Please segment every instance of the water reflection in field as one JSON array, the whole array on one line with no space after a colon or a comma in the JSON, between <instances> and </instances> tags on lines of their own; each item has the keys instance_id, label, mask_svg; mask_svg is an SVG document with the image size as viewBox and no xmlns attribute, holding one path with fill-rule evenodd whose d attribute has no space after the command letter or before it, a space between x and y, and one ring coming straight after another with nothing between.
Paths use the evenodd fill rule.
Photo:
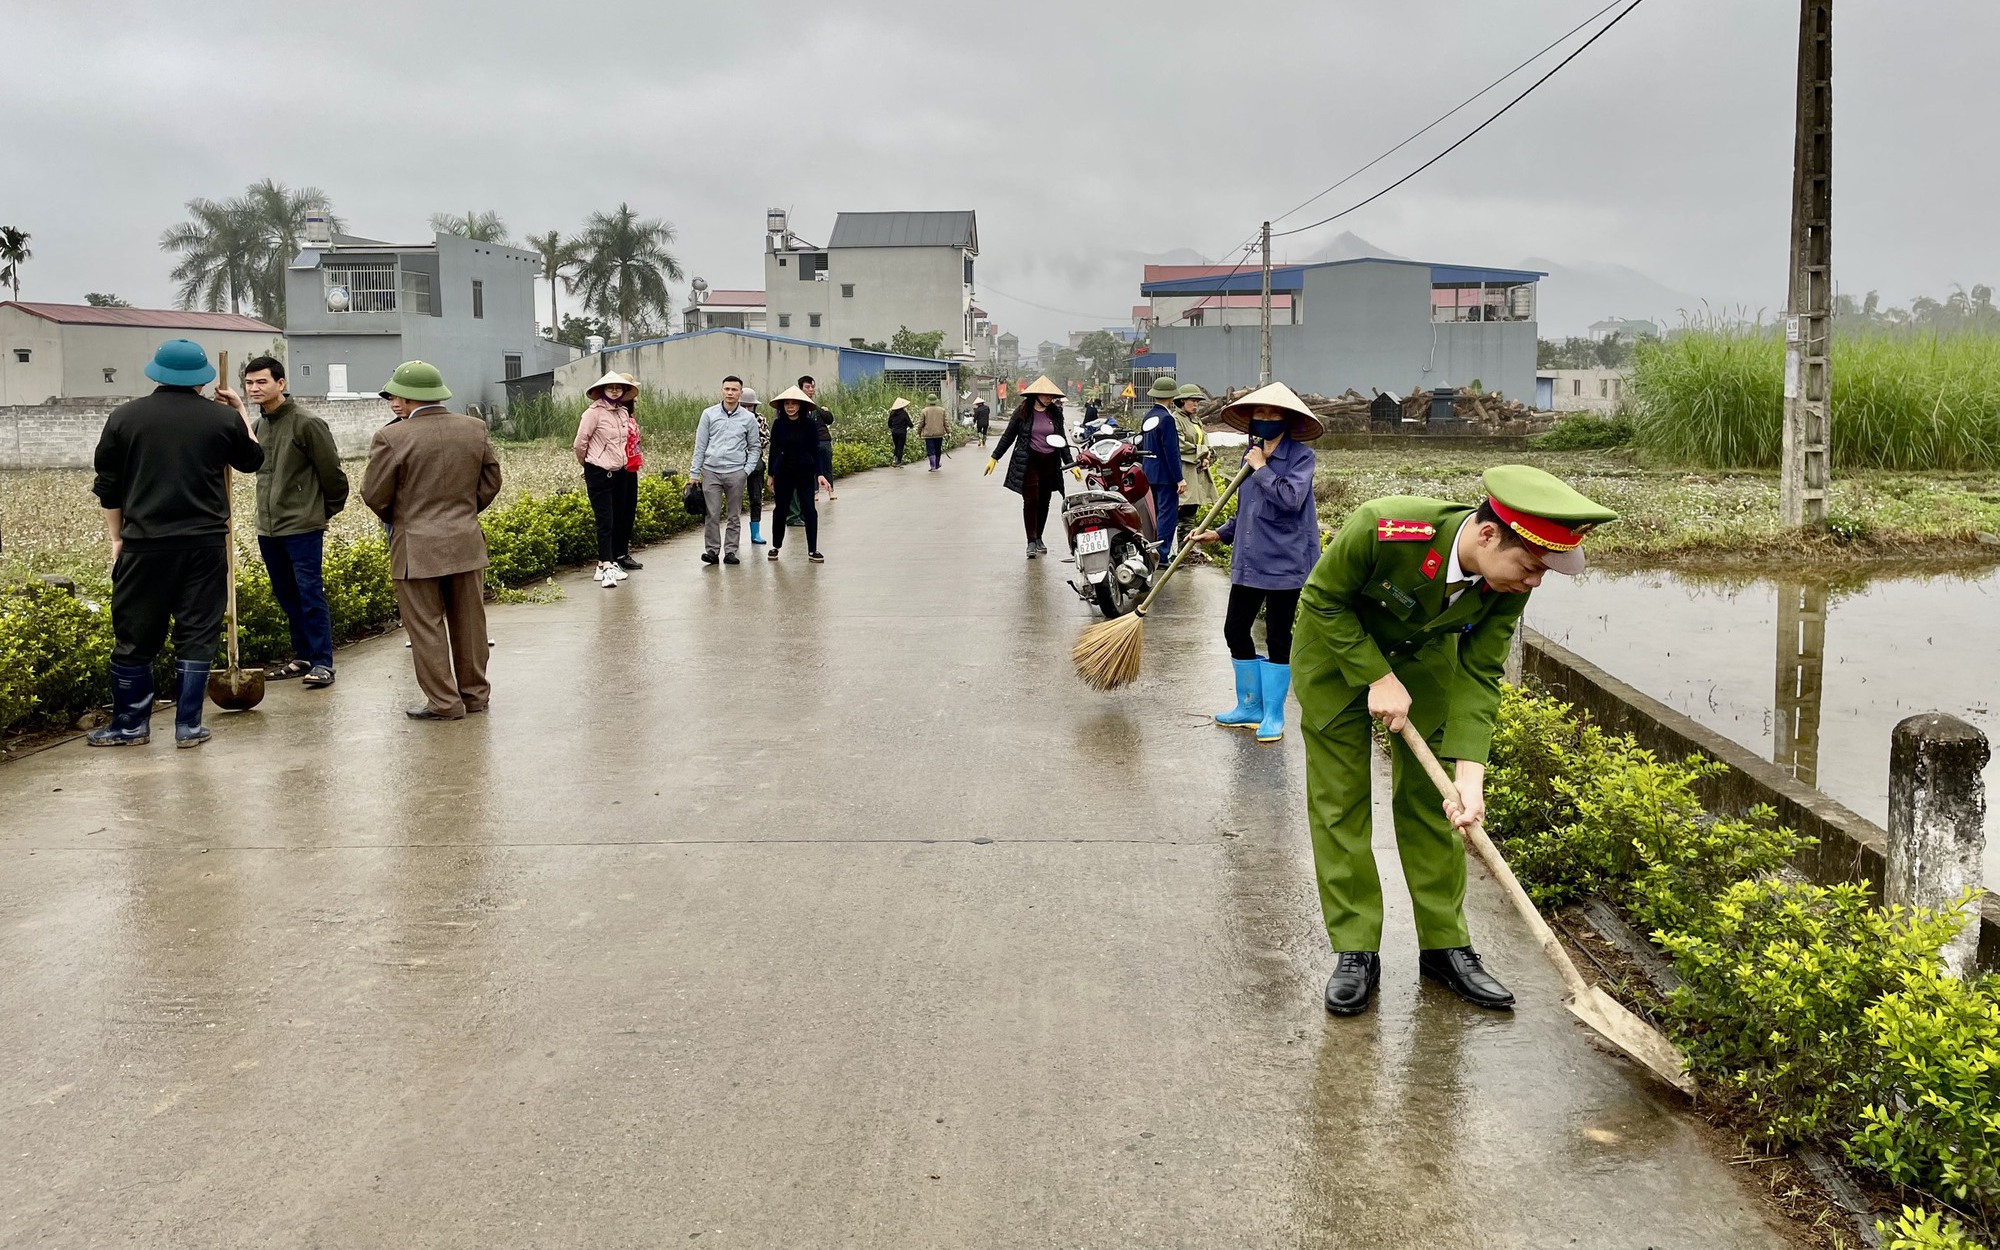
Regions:
<instances>
[{"instance_id":1,"label":"water reflection in field","mask_svg":"<svg viewBox=\"0 0 2000 1250\"><path fill-rule=\"evenodd\" d=\"M1780 763L1799 777L1878 824L1886 823L1889 738L1892 727L1906 716L1935 709L1961 716L1994 739L2000 728L2000 569L1969 574L1883 575L1851 584L1759 579L1700 581L1669 573L1589 574L1571 583L1555 577L1531 600L1526 621L1536 629L1687 715ZM1989 802L1987 880L2000 879L2000 759L1985 772Z\"/></svg>"}]
</instances>

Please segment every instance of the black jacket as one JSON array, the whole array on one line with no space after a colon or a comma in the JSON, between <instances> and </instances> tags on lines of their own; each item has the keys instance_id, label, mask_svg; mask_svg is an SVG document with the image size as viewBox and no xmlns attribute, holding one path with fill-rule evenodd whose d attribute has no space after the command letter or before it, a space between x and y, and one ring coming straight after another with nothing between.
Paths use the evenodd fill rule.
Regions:
<instances>
[{"instance_id":1,"label":"black jacket","mask_svg":"<svg viewBox=\"0 0 2000 1250\"><path fill-rule=\"evenodd\" d=\"M777 414L771 420L768 459L768 473L775 481L787 478L811 479L817 476L819 468L818 454L820 423L816 418L816 411L808 409L795 418Z\"/></svg>"},{"instance_id":2,"label":"black jacket","mask_svg":"<svg viewBox=\"0 0 2000 1250\"><path fill-rule=\"evenodd\" d=\"M261 467L265 454L235 410L204 397L194 388L161 386L152 394L121 405L109 415L95 451L93 491L106 509L123 509L121 536L128 551L169 550L220 544L229 527L229 501L225 488L225 466L250 474Z\"/></svg>"},{"instance_id":3,"label":"black jacket","mask_svg":"<svg viewBox=\"0 0 2000 1250\"><path fill-rule=\"evenodd\" d=\"M992 454L992 459L998 461L1012 447L1013 454L1008 463L1005 482L1007 488L1018 493L1025 493L1025 479L1030 453L1032 412L1026 417L1017 416L1010 419ZM1067 436L1060 405L1052 405L1049 410L1054 422L1054 433ZM1073 450L1066 445L1055 452L1062 467L1069 467L1074 461Z\"/></svg>"},{"instance_id":4,"label":"black jacket","mask_svg":"<svg viewBox=\"0 0 2000 1250\"><path fill-rule=\"evenodd\" d=\"M907 408L901 408L890 411L887 420L889 430L893 433L907 433L913 424Z\"/></svg>"},{"instance_id":5,"label":"black jacket","mask_svg":"<svg viewBox=\"0 0 2000 1250\"><path fill-rule=\"evenodd\" d=\"M834 421L833 414L822 409L817 409L808 415L814 417L819 428L817 443L829 446L834 442L831 427Z\"/></svg>"}]
</instances>

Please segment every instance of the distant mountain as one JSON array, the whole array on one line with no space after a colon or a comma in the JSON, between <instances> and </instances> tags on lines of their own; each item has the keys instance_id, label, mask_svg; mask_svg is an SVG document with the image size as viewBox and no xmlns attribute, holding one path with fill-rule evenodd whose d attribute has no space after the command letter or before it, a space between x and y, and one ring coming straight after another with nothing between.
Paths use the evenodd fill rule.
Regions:
<instances>
[{"instance_id":1,"label":"distant mountain","mask_svg":"<svg viewBox=\"0 0 2000 1250\"><path fill-rule=\"evenodd\" d=\"M1584 334L1591 323L1611 317L1652 320L1664 330L1679 325L1682 309L1694 314L1702 308L1701 297L1671 288L1641 272L1622 265L1593 263L1566 265L1544 258L1527 258L1518 267L1549 274L1539 283L1537 320L1540 336L1551 339Z\"/></svg>"},{"instance_id":2,"label":"distant mountain","mask_svg":"<svg viewBox=\"0 0 2000 1250\"><path fill-rule=\"evenodd\" d=\"M1408 258L1380 247L1350 232L1343 231L1318 251L1308 256L1284 262L1294 264L1313 264L1365 258L1404 260Z\"/></svg>"}]
</instances>

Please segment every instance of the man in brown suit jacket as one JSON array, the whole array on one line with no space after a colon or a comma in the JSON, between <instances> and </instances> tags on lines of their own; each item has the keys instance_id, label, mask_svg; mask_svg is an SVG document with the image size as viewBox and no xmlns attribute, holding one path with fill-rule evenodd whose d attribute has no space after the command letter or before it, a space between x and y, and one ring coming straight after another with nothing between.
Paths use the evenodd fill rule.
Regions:
<instances>
[{"instance_id":1,"label":"man in brown suit jacket","mask_svg":"<svg viewBox=\"0 0 2000 1250\"><path fill-rule=\"evenodd\" d=\"M389 526L392 577L425 705L405 711L412 719L455 720L487 709L490 690L485 671L488 653L483 595L488 553L478 516L501 490L501 470L483 421L448 411L441 401L451 396L436 368L419 360L401 364L381 393L399 419L374 434L362 486L364 502Z\"/></svg>"}]
</instances>

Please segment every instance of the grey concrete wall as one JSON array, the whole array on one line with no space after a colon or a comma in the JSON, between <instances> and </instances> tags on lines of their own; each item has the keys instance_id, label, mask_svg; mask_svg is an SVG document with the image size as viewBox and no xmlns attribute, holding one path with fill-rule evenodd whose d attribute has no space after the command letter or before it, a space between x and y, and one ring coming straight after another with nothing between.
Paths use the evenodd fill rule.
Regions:
<instances>
[{"instance_id":1,"label":"grey concrete wall","mask_svg":"<svg viewBox=\"0 0 2000 1250\"><path fill-rule=\"evenodd\" d=\"M839 350L831 346L788 343L718 331L625 348L610 349L596 356L587 356L556 370L555 391L559 397L582 406L584 390L608 369L631 374L644 386L657 391L719 397L721 378L734 373L767 400L807 373L829 385L840 380Z\"/></svg>"},{"instance_id":2,"label":"grey concrete wall","mask_svg":"<svg viewBox=\"0 0 2000 1250\"><path fill-rule=\"evenodd\" d=\"M1640 746L1668 759L1701 754L1727 765L1727 771L1696 786L1707 808L1721 814L1741 814L1758 805L1771 805L1780 824L1817 839L1817 845L1804 851L1794 866L1820 883L1867 881L1878 896L1887 873L1887 833L1880 827L1800 781L1776 765L1634 688L1533 630L1522 629L1522 674L1587 714L1610 732L1632 735ZM2000 899L1990 894L1982 901L1978 962L1986 969L2000 969Z\"/></svg>"},{"instance_id":3,"label":"grey concrete wall","mask_svg":"<svg viewBox=\"0 0 2000 1250\"><path fill-rule=\"evenodd\" d=\"M965 252L960 248L845 248L829 250L825 282L803 282L798 279L797 256L785 253L787 264L780 268L777 255L766 254L767 331L847 347L853 338L886 343L904 325L916 332L943 331L943 355L971 350L965 323L971 300L963 280ZM809 313L822 313L822 326L816 329L809 325ZM791 315L790 326L779 325L781 313ZM853 297L842 295L843 286L853 285Z\"/></svg>"},{"instance_id":4,"label":"grey concrete wall","mask_svg":"<svg viewBox=\"0 0 2000 1250\"><path fill-rule=\"evenodd\" d=\"M1273 375L1298 390L1334 395L1351 388L1365 395L1373 389L1406 393L1415 387L1466 386L1475 381L1528 403L1533 401L1537 326L1534 322L1437 323L1431 320L1429 267L1423 265L1383 262L1306 270L1297 325L1273 324ZM1178 378L1213 391L1257 383L1261 332L1255 326L1160 326L1151 333L1152 350L1176 354Z\"/></svg>"},{"instance_id":5,"label":"grey concrete wall","mask_svg":"<svg viewBox=\"0 0 2000 1250\"><path fill-rule=\"evenodd\" d=\"M0 406L0 470L84 469L92 467L93 453L109 414L117 402L85 402L56 405ZM343 457L364 457L374 432L389 420L391 415L382 399L329 400L301 398L301 403L326 420Z\"/></svg>"},{"instance_id":6,"label":"grey concrete wall","mask_svg":"<svg viewBox=\"0 0 2000 1250\"><path fill-rule=\"evenodd\" d=\"M0 405L39 404L62 395L62 339L56 324L17 309L0 309ZM19 352L28 352L27 362L19 360Z\"/></svg>"}]
</instances>

